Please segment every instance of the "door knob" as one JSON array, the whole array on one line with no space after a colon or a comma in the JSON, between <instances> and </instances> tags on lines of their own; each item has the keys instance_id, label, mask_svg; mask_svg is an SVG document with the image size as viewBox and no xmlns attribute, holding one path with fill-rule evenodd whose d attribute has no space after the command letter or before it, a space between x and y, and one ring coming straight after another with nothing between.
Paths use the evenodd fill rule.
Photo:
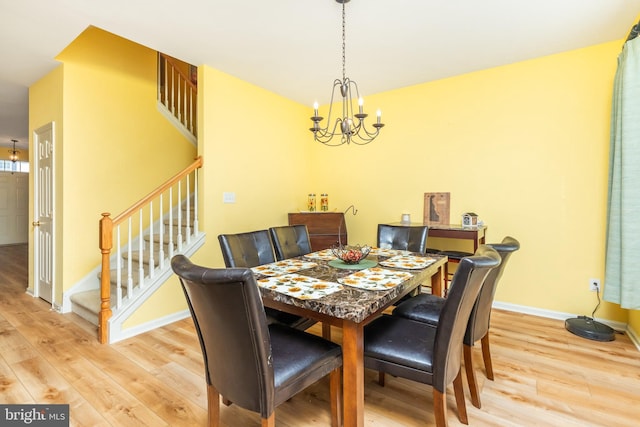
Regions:
<instances>
[{"instance_id":1,"label":"door knob","mask_svg":"<svg viewBox=\"0 0 640 427\"><path fill-rule=\"evenodd\" d=\"M39 221L36 221L32 222L32 225L35 226L39 226L40 224L40 222Z\"/></svg>"}]
</instances>

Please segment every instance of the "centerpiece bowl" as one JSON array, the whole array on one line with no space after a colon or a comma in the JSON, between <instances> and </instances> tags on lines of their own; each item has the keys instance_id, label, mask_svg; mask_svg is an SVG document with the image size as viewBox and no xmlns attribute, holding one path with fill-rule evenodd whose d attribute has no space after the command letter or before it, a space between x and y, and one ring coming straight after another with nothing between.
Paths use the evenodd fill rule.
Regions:
<instances>
[{"instance_id":1,"label":"centerpiece bowl","mask_svg":"<svg viewBox=\"0 0 640 427\"><path fill-rule=\"evenodd\" d=\"M340 260L346 264L352 265L357 264L368 256L371 250L371 246L363 246L357 245L353 246L347 245L341 245L339 246L335 246L331 248L333 255Z\"/></svg>"}]
</instances>

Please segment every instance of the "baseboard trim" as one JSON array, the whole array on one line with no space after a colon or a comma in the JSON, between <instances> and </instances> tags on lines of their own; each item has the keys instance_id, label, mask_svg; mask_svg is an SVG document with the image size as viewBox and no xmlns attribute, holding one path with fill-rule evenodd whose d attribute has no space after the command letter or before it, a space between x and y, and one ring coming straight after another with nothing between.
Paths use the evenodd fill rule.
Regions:
<instances>
[{"instance_id":1,"label":"baseboard trim","mask_svg":"<svg viewBox=\"0 0 640 427\"><path fill-rule=\"evenodd\" d=\"M143 324L137 325L128 329L118 330L112 330L110 336L110 344L150 331L183 319L191 316L190 311L186 309L151 321Z\"/></svg>"},{"instance_id":2,"label":"baseboard trim","mask_svg":"<svg viewBox=\"0 0 640 427\"><path fill-rule=\"evenodd\" d=\"M515 312L560 320L564 320L578 316L578 314L567 313L537 308L533 307L495 301L492 306L494 309L500 309ZM612 321L607 319L595 318L597 321L607 325L619 332L626 332L629 337L639 351L640 351L640 340L638 334L626 323Z\"/></svg>"},{"instance_id":3,"label":"baseboard trim","mask_svg":"<svg viewBox=\"0 0 640 427\"><path fill-rule=\"evenodd\" d=\"M639 351L640 351L640 336L634 329L629 326L627 326L626 332L629 337Z\"/></svg>"}]
</instances>

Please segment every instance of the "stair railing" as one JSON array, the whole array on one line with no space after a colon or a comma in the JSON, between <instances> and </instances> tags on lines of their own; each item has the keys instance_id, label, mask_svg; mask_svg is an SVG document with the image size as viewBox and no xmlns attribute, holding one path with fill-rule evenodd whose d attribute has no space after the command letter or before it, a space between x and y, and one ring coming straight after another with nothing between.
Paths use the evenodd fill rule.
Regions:
<instances>
[{"instance_id":1,"label":"stair railing","mask_svg":"<svg viewBox=\"0 0 640 427\"><path fill-rule=\"evenodd\" d=\"M154 278L156 270L161 271L165 266L166 261L181 251L183 243L188 243L199 232L198 217L198 171L203 165L202 157L198 157L192 164L168 180L156 189L114 218L108 213L103 213L99 226L99 244L102 258L100 280L100 290L101 305L98 317L98 338L101 343L108 343L108 322L114 310L122 307L125 300L123 293L123 275L126 282L126 299L130 300L136 291L144 290L146 278ZM115 242L116 251L115 256L115 301L112 301L112 288L111 253ZM126 261L126 266L122 266L124 257Z\"/></svg>"},{"instance_id":2,"label":"stair railing","mask_svg":"<svg viewBox=\"0 0 640 427\"><path fill-rule=\"evenodd\" d=\"M166 108L192 135L197 136L197 124L196 120L197 114L197 85L181 68L180 64L174 59L159 53L159 66L158 74L159 78L158 91L158 99ZM188 63L184 65L191 67Z\"/></svg>"}]
</instances>

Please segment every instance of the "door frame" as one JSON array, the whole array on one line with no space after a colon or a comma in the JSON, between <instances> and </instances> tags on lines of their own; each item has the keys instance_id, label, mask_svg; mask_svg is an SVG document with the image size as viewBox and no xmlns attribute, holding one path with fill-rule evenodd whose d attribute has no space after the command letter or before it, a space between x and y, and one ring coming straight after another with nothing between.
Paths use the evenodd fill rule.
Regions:
<instances>
[{"instance_id":1,"label":"door frame","mask_svg":"<svg viewBox=\"0 0 640 427\"><path fill-rule=\"evenodd\" d=\"M40 279L39 271L41 259L39 259L40 251L40 240L38 234L38 229L36 223L39 219L39 203L42 198L40 197L39 172L40 163L39 158L39 134L50 130L51 134L51 193L48 197L52 204L51 235L51 247L49 264L51 267L51 305L54 310L61 308L61 304L56 305L56 259L55 255L56 241L56 223L57 217L55 214L56 210L55 153L55 141L56 137L55 130L55 122L51 121L33 131L33 143L34 155L32 156L33 162L33 169L31 169L33 180L33 221L32 225L33 229L33 297L40 297Z\"/></svg>"}]
</instances>

